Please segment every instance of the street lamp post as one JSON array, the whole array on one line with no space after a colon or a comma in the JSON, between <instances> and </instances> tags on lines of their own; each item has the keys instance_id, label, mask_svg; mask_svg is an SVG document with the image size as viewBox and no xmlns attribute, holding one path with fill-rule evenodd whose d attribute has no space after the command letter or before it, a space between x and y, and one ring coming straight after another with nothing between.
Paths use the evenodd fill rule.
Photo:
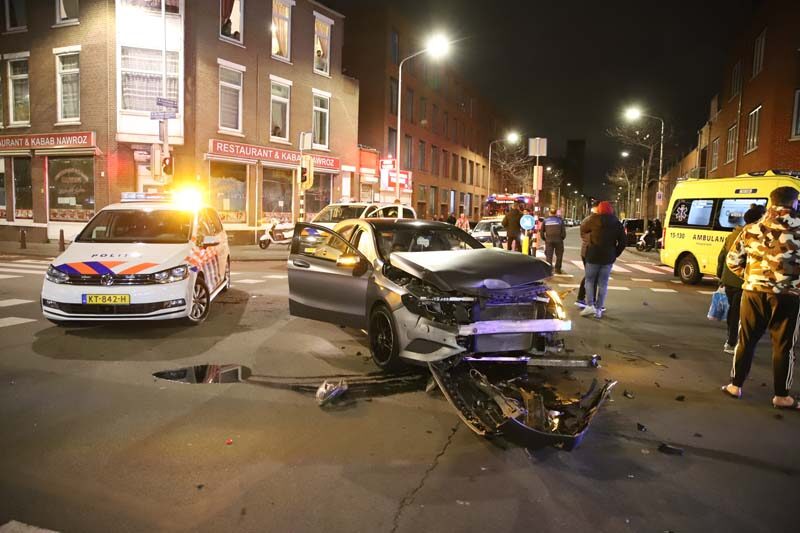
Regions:
<instances>
[{"instance_id":1,"label":"street lamp post","mask_svg":"<svg viewBox=\"0 0 800 533\"><path fill-rule=\"evenodd\" d=\"M629 122L633 122L637 120L641 117L645 117L657 120L661 122L660 141L659 162L658 187L658 192L661 193L663 168L663 154L664 146L665 124L664 120L659 117L643 113L638 107L630 107L625 112L625 117ZM657 201L656 204L656 218L660 219L660 207Z\"/></svg>"},{"instance_id":2,"label":"street lamp post","mask_svg":"<svg viewBox=\"0 0 800 533\"><path fill-rule=\"evenodd\" d=\"M500 142L505 141L511 144L515 144L519 142L520 136L518 133L511 131L513 132L508 133L504 139L499 139L489 142L488 170L487 193L487 198L491 194L492 162L492 146L496 143Z\"/></svg>"},{"instance_id":3,"label":"street lamp post","mask_svg":"<svg viewBox=\"0 0 800 533\"><path fill-rule=\"evenodd\" d=\"M402 161L401 154L401 145L402 137L401 133L402 111L402 96L403 92L402 81L402 77L403 65L408 61L425 53L429 53L434 58L438 58L446 55L449 50L451 42L441 35L435 35L428 40L426 47L406 57L399 63L398 70L397 120L396 157L396 192L397 200L400 201L400 174Z\"/></svg>"}]
</instances>

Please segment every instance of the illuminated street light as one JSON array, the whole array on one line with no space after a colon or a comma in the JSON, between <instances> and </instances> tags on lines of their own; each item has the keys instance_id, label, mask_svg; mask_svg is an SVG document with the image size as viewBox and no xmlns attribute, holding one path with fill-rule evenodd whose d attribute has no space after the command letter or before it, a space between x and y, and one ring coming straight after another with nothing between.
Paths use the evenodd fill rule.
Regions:
<instances>
[{"instance_id":1,"label":"illuminated street light","mask_svg":"<svg viewBox=\"0 0 800 533\"><path fill-rule=\"evenodd\" d=\"M505 139L499 139L489 142L489 157L487 191L487 198L491 193L491 181L492 173L491 175L492 157L492 146L496 143L504 141L508 143L513 145L517 144L520 140L520 135L515 131L511 131L506 135Z\"/></svg>"},{"instance_id":2,"label":"illuminated street light","mask_svg":"<svg viewBox=\"0 0 800 533\"><path fill-rule=\"evenodd\" d=\"M627 121L632 122L636 121L643 115L641 109L635 106L633 106L626 109L624 113L624 116Z\"/></svg>"},{"instance_id":3,"label":"illuminated street light","mask_svg":"<svg viewBox=\"0 0 800 533\"><path fill-rule=\"evenodd\" d=\"M548 166L545 170L549 172L552 171L552 167Z\"/></svg>"},{"instance_id":4,"label":"illuminated street light","mask_svg":"<svg viewBox=\"0 0 800 533\"><path fill-rule=\"evenodd\" d=\"M403 90L402 79L403 65L407 61L423 54L428 53L434 60L446 56L453 41L449 41L443 34L435 34L429 38L424 49L418 51L405 58L399 63L398 70L397 123L396 156L397 161L396 178L396 192L398 202L400 198L400 174L402 161L401 154L401 143L402 137L401 133L402 111L402 98Z\"/></svg>"},{"instance_id":5,"label":"illuminated street light","mask_svg":"<svg viewBox=\"0 0 800 533\"><path fill-rule=\"evenodd\" d=\"M629 122L633 122L638 121L642 116L660 121L661 125L660 149L659 158L658 190L661 194L663 167L664 134L665 128L664 120L658 117L644 113L641 109L635 106L631 106L625 110L624 115L625 119ZM660 218L660 207L657 202L656 207L656 218Z\"/></svg>"},{"instance_id":6,"label":"illuminated street light","mask_svg":"<svg viewBox=\"0 0 800 533\"><path fill-rule=\"evenodd\" d=\"M621 157L625 158L629 157L630 153L631 152L626 151L622 151L620 155L621 155Z\"/></svg>"}]
</instances>

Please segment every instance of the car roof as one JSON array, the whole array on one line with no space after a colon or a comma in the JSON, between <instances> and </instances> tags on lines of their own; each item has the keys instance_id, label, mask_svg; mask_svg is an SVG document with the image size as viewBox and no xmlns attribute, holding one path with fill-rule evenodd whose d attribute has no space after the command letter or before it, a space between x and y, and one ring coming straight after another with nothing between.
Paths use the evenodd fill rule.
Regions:
<instances>
[{"instance_id":1,"label":"car roof","mask_svg":"<svg viewBox=\"0 0 800 533\"><path fill-rule=\"evenodd\" d=\"M169 202L147 201L137 201L135 202L126 202L111 204L102 208L101 210L185 210ZM208 206L201 205L198 210L208 208Z\"/></svg>"},{"instance_id":2,"label":"car roof","mask_svg":"<svg viewBox=\"0 0 800 533\"><path fill-rule=\"evenodd\" d=\"M454 229L454 226L445 222L430 221L419 219L378 218L368 218L366 219L360 219L359 222L367 224L378 230L391 229Z\"/></svg>"}]
</instances>

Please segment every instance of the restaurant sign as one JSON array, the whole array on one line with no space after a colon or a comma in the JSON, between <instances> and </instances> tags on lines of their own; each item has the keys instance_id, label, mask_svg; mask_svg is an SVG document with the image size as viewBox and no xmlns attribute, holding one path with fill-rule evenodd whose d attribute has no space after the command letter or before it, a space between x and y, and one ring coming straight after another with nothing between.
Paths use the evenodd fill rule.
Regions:
<instances>
[{"instance_id":1,"label":"restaurant sign","mask_svg":"<svg viewBox=\"0 0 800 533\"><path fill-rule=\"evenodd\" d=\"M301 160L300 152L255 145L245 144L215 139L209 139L209 154L237 158L295 165L299 165ZM319 170L339 171L341 167L341 162L339 158L315 154L312 154L315 168Z\"/></svg>"},{"instance_id":2,"label":"restaurant sign","mask_svg":"<svg viewBox=\"0 0 800 533\"><path fill-rule=\"evenodd\" d=\"M95 132L65 132L63 133L29 134L23 135L10 135L0 136L0 151L27 150L61 148L91 148L95 146Z\"/></svg>"}]
</instances>

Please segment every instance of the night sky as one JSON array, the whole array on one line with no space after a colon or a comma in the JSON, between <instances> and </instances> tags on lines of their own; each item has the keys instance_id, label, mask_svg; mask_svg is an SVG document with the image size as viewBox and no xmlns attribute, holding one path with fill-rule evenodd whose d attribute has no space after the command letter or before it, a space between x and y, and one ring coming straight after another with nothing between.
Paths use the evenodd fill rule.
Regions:
<instances>
[{"instance_id":1,"label":"night sky","mask_svg":"<svg viewBox=\"0 0 800 533\"><path fill-rule=\"evenodd\" d=\"M676 156L692 148L698 130L708 118L711 97L718 92L729 41L751 9L753 0L654 1L630 0L601 1L467 0L394 0L395 5L417 23L422 35L429 29L440 29L453 38L462 38L447 59L524 134L549 138L550 155L563 155L567 138L582 138L587 140L586 187L589 194L598 194L600 182L617 161L621 147L606 135L606 130L621 122L622 109L633 102L640 105L648 113L663 117L676 136L677 146L665 147L665 155ZM365 5L364 0L332 0L325 2L347 14L348 10ZM389 0L369 0L368 5Z\"/></svg>"}]
</instances>

